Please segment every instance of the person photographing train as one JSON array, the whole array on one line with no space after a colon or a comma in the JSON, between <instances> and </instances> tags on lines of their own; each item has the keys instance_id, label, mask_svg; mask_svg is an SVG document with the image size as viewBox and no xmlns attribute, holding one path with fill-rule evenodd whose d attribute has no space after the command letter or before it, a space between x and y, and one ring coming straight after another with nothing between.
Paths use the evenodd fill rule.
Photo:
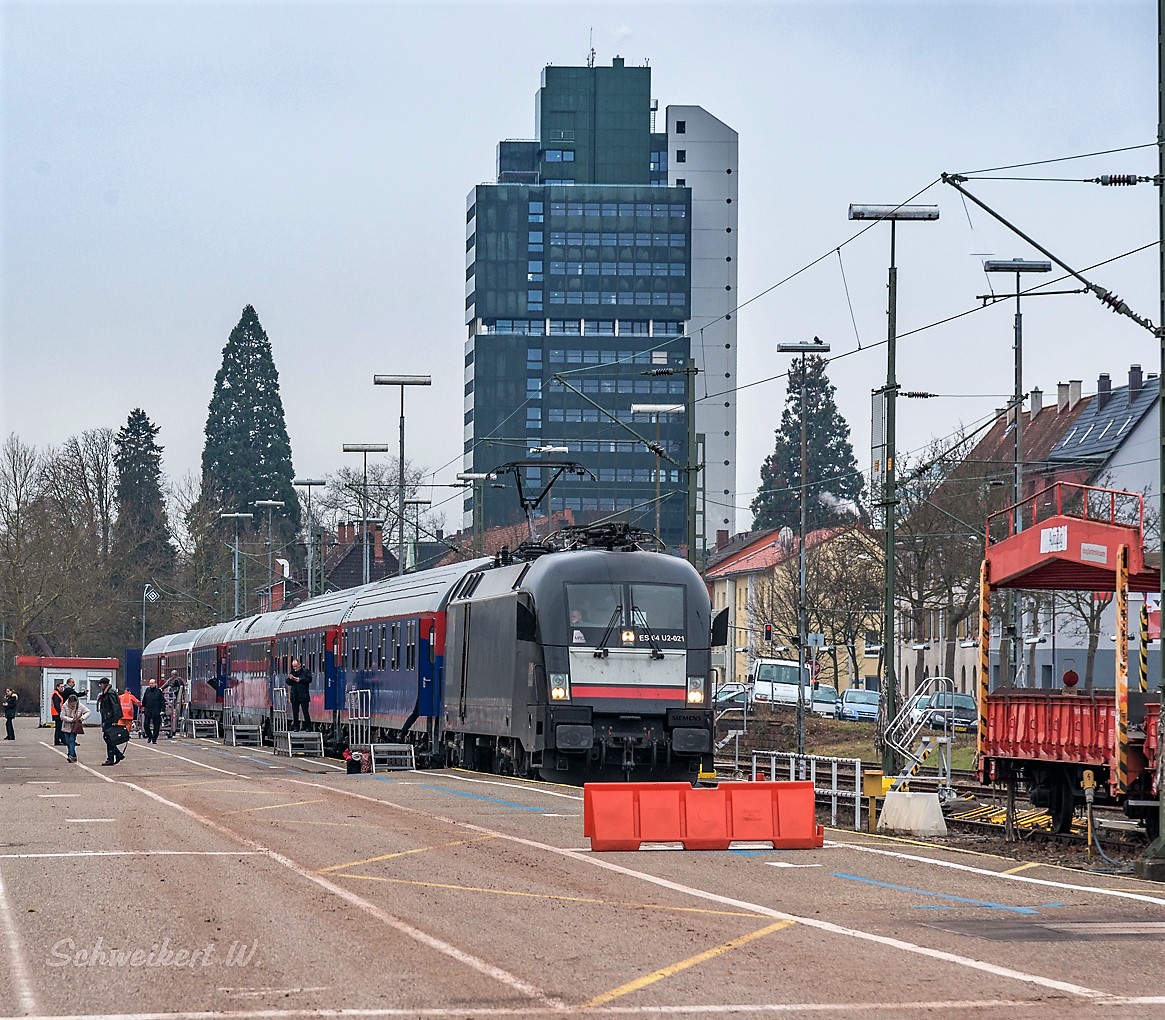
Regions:
<instances>
[{"instance_id":1,"label":"person photographing train","mask_svg":"<svg viewBox=\"0 0 1165 1020\"><path fill-rule=\"evenodd\" d=\"M307 731L311 729L311 721L309 716L310 698L310 688L312 677L310 670L297 659L293 658L288 675L288 694L293 716L292 729L298 732L301 728L299 719L301 711L303 718L303 730Z\"/></svg>"}]
</instances>

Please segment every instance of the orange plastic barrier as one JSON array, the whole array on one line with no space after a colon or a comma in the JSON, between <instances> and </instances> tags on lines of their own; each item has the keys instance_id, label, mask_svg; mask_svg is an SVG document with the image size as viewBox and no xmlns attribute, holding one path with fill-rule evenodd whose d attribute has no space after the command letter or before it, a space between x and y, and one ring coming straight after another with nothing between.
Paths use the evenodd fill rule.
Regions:
<instances>
[{"instance_id":1,"label":"orange plastic barrier","mask_svg":"<svg viewBox=\"0 0 1165 1020\"><path fill-rule=\"evenodd\" d=\"M686 783L589 783L584 785L584 835L590 838L593 851L615 851L638 850L642 842L681 842L687 850L724 850L734 841L770 842L776 850L823 847L824 828L816 824L814 790L812 782L727 783L711 788L695 788Z\"/></svg>"}]
</instances>

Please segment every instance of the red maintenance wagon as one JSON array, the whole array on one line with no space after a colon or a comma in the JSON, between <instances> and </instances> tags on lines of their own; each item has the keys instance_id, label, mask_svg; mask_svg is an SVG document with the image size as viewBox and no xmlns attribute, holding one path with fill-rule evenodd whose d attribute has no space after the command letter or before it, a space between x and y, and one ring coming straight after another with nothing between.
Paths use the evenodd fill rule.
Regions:
<instances>
[{"instance_id":1,"label":"red maintenance wagon","mask_svg":"<svg viewBox=\"0 0 1165 1020\"><path fill-rule=\"evenodd\" d=\"M1128 816L1143 820L1152 838L1157 834L1159 816L1155 782L1159 735L1160 692L1149 692L1143 678L1130 693L1128 674L1128 592L1158 592L1160 571L1145 562L1143 495L1058 482L1021 503L988 517L985 556L980 575L980 629L978 766L982 780L1026 786L1034 806L1049 808L1055 831L1068 831L1076 805L1084 802L1084 772L1090 769L1097 783L1096 802L1122 805ZM1114 591L1117 618L1115 691L1109 692L998 687L990 691L990 592L1004 589Z\"/></svg>"}]
</instances>

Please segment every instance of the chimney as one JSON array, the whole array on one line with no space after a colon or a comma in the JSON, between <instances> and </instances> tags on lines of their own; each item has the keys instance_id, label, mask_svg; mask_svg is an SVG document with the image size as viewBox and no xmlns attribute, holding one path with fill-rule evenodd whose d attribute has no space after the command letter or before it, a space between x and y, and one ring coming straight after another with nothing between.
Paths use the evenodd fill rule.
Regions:
<instances>
[{"instance_id":1,"label":"chimney","mask_svg":"<svg viewBox=\"0 0 1165 1020\"><path fill-rule=\"evenodd\" d=\"M1082 380L1069 380L1068 389L1068 398L1069 410L1073 409L1077 406L1081 399L1081 390Z\"/></svg>"},{"instance_id":2,"label":"chimney","mask_svg":"<svg viewBox=\"0 0 1165 1020\"><path fill-rule=\"evenodd\" d=\"M1042 409L1042 400L1043 394L1041 389L1037 388L1033 388L1030 393L1030 416L1029 421L1037 416Z\"/></svg>"},{"instance_id":3,"label":"chimney","mask_svg":"<svg viewBox=\"0 0 1165 1020\"><path fill-rule=\"evenodd\" d=\"M443 528L436 528L436 541L440 542L444 540L444 535Z\"/></svg>"},{"instance_id":4,"label":"chimney","mask_svg":"<svg viewBox=\"0 0 1165 1020\"><path fill-rule=\"evenodd\" d=\"M1097 404L1098 410L1102 410L1107 404L1111 398L1111 381L1109 373L1101 373L1098 378L1097 393Z\"/></svg>"},{"instance_id":5,"label":"chimney","mask_svg":"<svg viewBox=\"0 0 1165 1020\"><path fill-rule=\"evenodd\" d=\"M716 548L720 549L727 545L729 541L729 532L725 529L721 529L716 531Z\"/></svg>"},{"instance_id":6,"label":"chimney","mask_svg":"<svg viewBox=\"0 0 1165 1020\"><path fill-rule=\"evenodd\" d=\"M1143 381L1142 374L1142 370L1140 365L1131 365L1129 372L1129 403L1131 404L1138 396L1142 388Z\"/></svg>"},{"instance_id":7,"label":"chimney","mask_svg":"<svg viewBox=\"0 0 1165 1020\"><path fill-rule=\"evenodd\" d=\"M1068 409L1069 395L1069 385L1061 382L1057 384L1057 412L1063 412Z\"/></svg>"},{"instance_id":8,"label":"chimney","mask_svg":"<svg viewBox=\"0 0 1165 1020\"><path fill-rule=\"evenodd\" d=\"M384 562L383 540L381 522L369 522L369 526L372 533L373 541L373 558L376 563L381 564Z\"/></svg>"}]
</instances>

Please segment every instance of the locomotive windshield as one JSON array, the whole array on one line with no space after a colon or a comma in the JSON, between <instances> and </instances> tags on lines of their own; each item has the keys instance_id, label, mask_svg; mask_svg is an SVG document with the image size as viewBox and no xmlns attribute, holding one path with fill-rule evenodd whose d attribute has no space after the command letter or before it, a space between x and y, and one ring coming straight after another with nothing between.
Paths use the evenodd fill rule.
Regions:
<instances>
[{"instance_id":1,"label":"locomotive windshield","mask_svg":"<svg viewBox=\"0 0 1165 1020\"><path fill-rule=\"evenodd\" d=\"M634 626L646 626L657 632L684 632L684 588L674 585L646 584L631 584L632 622Z\"/></svg>"},{"instance_id":2,"label":"locomotive windshield","mask_svg":"<svg viewBox=\"0 0 1165 1020\"><path fill-rule=\"evenodd\" d=\"M622 630L629 628L637 633L645 643L664 641L682 643L685 635L685 590L683 586L646 583L633 583L625 587L601 583L570 583L565 586L567 620L573 642L592 644L614 634L617 640Z\"/></svg>"},{"instance_id":3,"label":"locomotive windshield","mask_svg":"<svg viewBox=\"0 0 1165 1020\"><path fill-rule=\"evenodd\" d=\"M605 628L614 621L615 628L623 625L623 586L598 583L578 584L566 584L568 620L571 627L594 628Z\"/></svg>"}]
</instances>

